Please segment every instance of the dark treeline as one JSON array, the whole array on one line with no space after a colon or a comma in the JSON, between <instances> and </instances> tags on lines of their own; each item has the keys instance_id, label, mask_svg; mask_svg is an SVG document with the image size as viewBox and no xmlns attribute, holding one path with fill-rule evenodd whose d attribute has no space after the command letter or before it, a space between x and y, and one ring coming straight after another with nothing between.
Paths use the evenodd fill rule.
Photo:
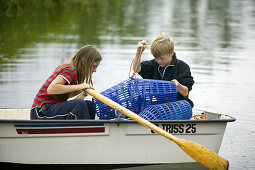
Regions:
<instances>
[{"instance_id":1,"label":"dark treeline","mask_svg":"<svg viewBox=\"0 0 255 170\"><path fill-rule=\"evenodd\" d=\"M55 8L59 6L64 6L72 4L85 4L90 2L92 1L86 0L41 0L0 0L0 16L21 16L25 13L29 13L32 15L41 14L37 12L41 10L42 9L44 9ZM94 3L99 3L100 0L95 0Z\"/></svg>"},{"instance_id":2,"label":"dark treeline","mask_svg":"<svg viewBox=\"0 0 255 170\"><path fill-rule=\"evenodd\" d=\"M141 36L146 35L146 29L149 19L145 17L148 11L149 1L145 3L143 0L138 1L134 0L121 1L117 0L33 0L0 0L0 65L2 63L11 62L12 60L20 57L19 50L26 47L32 48L34 46L39 43L77 44L77 48L85 44L92 44L100 46L101 41L119 41L115 43L121 44L126 42L113 37L132 36L140 35ZM103 36L107 36L112 38L104 40L100 37ZM143 25L144 27L138 30L136 29L138 25ZM137 15L138 10L142 11L141 15Z\"/></svg>"}]
</instances>

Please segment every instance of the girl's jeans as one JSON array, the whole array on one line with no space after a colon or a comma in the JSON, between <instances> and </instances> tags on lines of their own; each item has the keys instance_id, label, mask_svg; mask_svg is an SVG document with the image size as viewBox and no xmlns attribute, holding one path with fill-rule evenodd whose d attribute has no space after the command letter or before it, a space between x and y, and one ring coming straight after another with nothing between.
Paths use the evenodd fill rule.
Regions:
<instances>
[{"instance_id":1,"label":"girl's jeans","mask_svg":"<svg viewBox=\"0 0 255 170\"><path fill-rule=\"evenodd\" d=\"M65 102L49 104L44 107L40 108L33 108L30 113L30 116L31 120L34 119L56 119L60 120L71 119L95 119L95 112L92 101L80 99L77 99L73 100L69 100Z\"/></svg>"}]
</instances>

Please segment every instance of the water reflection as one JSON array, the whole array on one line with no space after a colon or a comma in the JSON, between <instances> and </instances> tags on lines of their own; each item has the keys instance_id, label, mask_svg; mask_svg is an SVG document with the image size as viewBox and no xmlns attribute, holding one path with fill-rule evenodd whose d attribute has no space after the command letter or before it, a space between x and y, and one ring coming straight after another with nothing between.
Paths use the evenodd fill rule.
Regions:
<instances>
[{"instance_id":1,"label":"water reflection","mask_svg":"<svg viewBox=\"0 0 255 170\"><path fill-rule=\"evenodd\" d=\"M136 51L136 44L143 39L148 40L150 44L154 37L161 31L173 36L175 43L175 49L178 57L184 60L191 66L192 74L196 82L190 95L195 103L195 107L213 111L222 111L231 114L239 120L227 129L222 146L221 153L233 162L231 166L238 169L255 167L251 162L243 166L242 161L254 162L253 153L255 149L249 145L255 142L253 126L255 119L251 116L254 112L253 106L255 102L254 91L255 82L252 78L255 61L254 55L255 33L255 5L253 0L174 0L170 1L166 0L117 0L86 0L84 1L51 1L57 4L45 5L38 5L34 8L24 10L20 9L16 11L8 13L1 11L0 15L0 108L29 108L34 96L41 85L57 65L69 59L83 44L92 44L100 50L104 59L95 75L95 87L99 92L128 78L130 63ZM143 54L143 60L152 58L149 48ZM247 131L247 136L243 138L237 136L233 138L234 132L242 133ZM241 142L248 144L244 149ZM248 82L249 86L243 85ZM235 157L234 152L238 152ZM239 141L235 144L234 140Z\"/></svg>"},{"instance_id":2,"label":"water reflection","mask_svg":"<svg viewBox=\"0 0 255 170\"><path fill-rule=\"evenodd\" d=\"M128 40L122 37L147 37L151 40L159 31L164 31L174 36L179 48L184 48L189 51L192 50L205 52L212 51L218 51L217 48L240 48L239 44L233 44L240 35L243 31L240 17L242 17L241 9L244 4L241 0L231 4L228 0L215 2L213 1L199 1L195 0L185 1L136 1L132 0L126 1L111 1L86 1L83 3L71 3L67 5L62 5L52 8L39 8L30 12L25 12L17 17L11 17L1 16L1 24L0 28L1 34L1 63L10 62L3 59L19 58L19 49L33 46L39 42L43 42L47 43L51 42L65 44L73 43L78 48L85 44L95 44L99 46L106 43L115 44L131 44L137 41ZM205 64L213 63L214 58L214 54L207 53L206 60L199 60ZM61 48L73 49L73 46L68 48L67 45ZM199 61L194 58L196 63Z\"/></svg>"}]
</instances>

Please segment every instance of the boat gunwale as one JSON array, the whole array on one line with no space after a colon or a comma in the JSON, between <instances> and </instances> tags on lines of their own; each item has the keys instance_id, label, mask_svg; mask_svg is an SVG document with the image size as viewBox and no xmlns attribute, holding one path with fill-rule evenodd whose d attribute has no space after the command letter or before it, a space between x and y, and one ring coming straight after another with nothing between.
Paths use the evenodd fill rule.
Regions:
<instances>
[{"instance_id":1,"label":"boat gunwale","mask_svg":"<svg viewBox=\"0 0 255 170\"><path fill-rule=\"evenodd\" d=\"M130 119L117 118L113 119L88 119L68 120L45 120L47 119L41 120L21 119L1 119L0 117L0 123L4 122L7 123L138 123L137 121ZM202 113L203 114L210 113L225 117L226 118L216 119L197 119L177 120L147 120L150 121L152 123L204 123L223 122L232 122L236 121L236 118L233 117L225 114L210 112L212 111L206 111L202 109L193 109L195 110Z\"/></svg>"},{"instance_id":2,"label":"boat gunwale","mask_svg":"<svg viewBox=\"0 0 255 170\"><path fill-rule=\"evenodd\" d=\"M34 120L16 119L0 119L0 123L139 123L134 120L122 119L112 119L108 120L104 119L96 120L74 120ZM237 120L233 117L226 115L224 115L229 117L229 119L218 119L208 120L210 119L204 120L199 120L195 119L189 120L150 120L151 123L205 123L224 122L233 122Z\"/></svg>"}]
</instances>

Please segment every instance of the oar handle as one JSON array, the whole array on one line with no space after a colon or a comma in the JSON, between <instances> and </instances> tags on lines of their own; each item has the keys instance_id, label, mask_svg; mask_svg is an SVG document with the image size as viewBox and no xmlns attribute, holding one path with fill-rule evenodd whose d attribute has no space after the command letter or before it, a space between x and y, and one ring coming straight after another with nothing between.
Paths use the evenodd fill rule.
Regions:
<instances>
[{"instance_id":1,"label":"oar handle","mask_svg":"<svg viewBox=\"0 0 255 170\"><path fill-rule=\"evenodd\" d=\"M134 120L135 120L141 124L142 124L148 127L154 131L162 135L171 140L176 142L177 137L174 136L157 126L145 119L141 117L135 113L117 103L106 97L102 95L94 90L90 89L86 89L86 92L90 94L90 95L104 103L109 106L115 109L125 115L129 117Z\"/></svg>"}]
</instances>

